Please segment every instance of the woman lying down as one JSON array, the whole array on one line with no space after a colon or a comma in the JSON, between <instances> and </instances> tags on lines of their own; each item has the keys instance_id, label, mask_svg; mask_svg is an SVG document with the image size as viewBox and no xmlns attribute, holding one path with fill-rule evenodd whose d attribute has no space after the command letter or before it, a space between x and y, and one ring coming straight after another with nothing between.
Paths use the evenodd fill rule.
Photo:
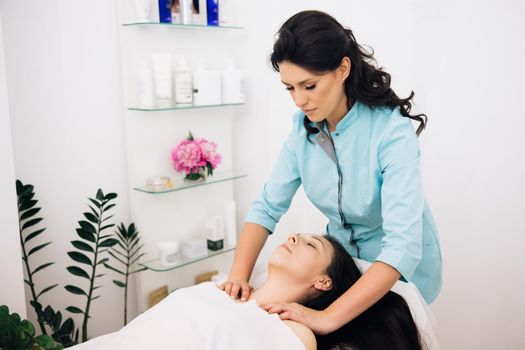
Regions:
<instances>
[{"instance_id":1,"label":"woman lying down","mask_svg":"<svg viewBox=\"0 0 525 350\"><path fill-rule=\"evenodd\" d=\"M352 258L340 244L331 237L307 234L292 234L287 241L273 252L269 261L268 276L264 284L252 293L248 301L244 302L233 300L212 281L186 288L178 289L116 333L114 337L100 349L122 350L137 349L272 349L380 349L422 349L423 345L417 328L405 300L394 292L387 293L379 302L336 332L323 336L316 336L304 325L291 321L282 321L276 313L269 314L258 305L273 302L296 302L315 309L324 309L355 283L361 274Z\"/></svg>"}]
</instances>

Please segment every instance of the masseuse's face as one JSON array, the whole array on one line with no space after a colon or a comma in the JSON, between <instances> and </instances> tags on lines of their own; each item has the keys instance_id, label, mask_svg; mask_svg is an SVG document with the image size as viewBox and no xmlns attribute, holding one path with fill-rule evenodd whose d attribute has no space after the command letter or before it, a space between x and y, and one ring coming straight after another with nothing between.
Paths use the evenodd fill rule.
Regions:
<instances>
[{"instance_id":1,"label":"masseuse's face","mask_svg":"<svg viewBox=\"0 0 525 350\"><path fill-rule=\"evenodd\" d=\"M320 235L304 234L291 234L286 242L275 250L270 258L270 265L286 272L288 276L300 283L308 283L313 282L326 274L326 270L332 260L334 250L330 242Z\"/></svg>"},{"instance_id":2,"label":"masseuse's face","mask_svg":"<svg viewBox=\"0 0 525 350\"><path fill-rule=\"evenodd\" d=\"M347 98L344 89L344 80L348 77L350 68L350 63L349 59L345 57L338 69L322 74L322 75L313 73L293 63L286 61L279 63L279 67L281 80L289 92L297 107L301 109L308 117L313 122L319 122L325 119L330 121L346 111Z\"/></svg>"}]
</instances>

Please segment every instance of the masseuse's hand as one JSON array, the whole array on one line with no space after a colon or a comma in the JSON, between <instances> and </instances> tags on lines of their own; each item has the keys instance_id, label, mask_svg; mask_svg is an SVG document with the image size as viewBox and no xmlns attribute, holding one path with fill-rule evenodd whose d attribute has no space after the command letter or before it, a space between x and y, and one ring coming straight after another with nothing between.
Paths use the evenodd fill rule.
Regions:
<instances>
[{"instance_id":1,"label":"masseuse's hand","mask_svg":"<svg viewBox=\"0 0 525 350\"><path fill-rule=\"evenodd\" d=\"M253 290L253 289L248 282L233 278L228 278L228 280L223 283L219 285L219 288L225 291L231 297L235 299L239 299L242 301L247 301Z\"/></svg>"},{"instance_id":2,"label":"masseuse's hand","mask_svg":"<svg viewBox=\"0 0 525 350\"><path fill-rule=\"evenodd\" d=\"M321 335L335 331L335 328L331 324L326 311L322 310L320 311L309 308L297 303L270 303L266 304L262 304L259 306L269 313L278 313L280 318L283 320L292 320L303 324L310 328L315 333Z\"/></svg>"}]
</instances>

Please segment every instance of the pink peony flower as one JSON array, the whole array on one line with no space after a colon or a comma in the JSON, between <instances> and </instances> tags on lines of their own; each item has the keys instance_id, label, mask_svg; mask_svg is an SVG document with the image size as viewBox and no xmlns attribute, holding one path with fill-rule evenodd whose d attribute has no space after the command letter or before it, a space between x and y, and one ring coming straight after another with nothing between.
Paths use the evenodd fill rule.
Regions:
<instances>
[{"instance_id":1,"label":"pink peony flower","mask_svg":"<svg viewBox=\"0 0 525 350\"><path fill-rule=\"evenodd\" d=\"M208 161L214 170L220 163L222 159L221 155L216 151L217 146L216 143L208 141L205 139L197 139L196 141L198 144L200 148L202 155L202 156L207 163Z\"/></svg>"},{"instance_id":2,"label":"pink peony flower","mask_svg":"<svg viewBox=\"0 0 525 350\"><path fill-rule=\"evenodd\" d=\"M174 167L179 172L183 171L187 174L192 173L198 173L199 167L206 166L206 161L202 158L202 154L199 145L195 141L191 140L184 140L173 149L171 155Z\"/></svg>"}]
</instances>

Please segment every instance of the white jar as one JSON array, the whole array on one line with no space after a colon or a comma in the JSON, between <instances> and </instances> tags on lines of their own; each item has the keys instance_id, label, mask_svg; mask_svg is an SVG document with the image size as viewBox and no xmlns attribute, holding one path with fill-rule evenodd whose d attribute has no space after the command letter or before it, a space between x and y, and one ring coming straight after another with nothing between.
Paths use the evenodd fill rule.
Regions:
<instances>
[{"instance_id":1,"label":"white jar","mask_svg":"<svg viewBox=\"0 0 525 350\"><path fill-rule=\"evenodd\" d=\"M175 89L175 101L177 105L182 104L192 104L193 99L192 73L186 62L184 56L181 56L175 69L174 75Z\"/></svg>"},{"instance_id":2,"label":"white jar","mask_svg":"<svg viewBox=\"0 0 525 350\"><path fill-rule=\"evenodd\" d=\"M164 266L169 266L175 264L179 261L179 254L180 246L178 241L163 241L158 243L160 264Z\"/></svg>"},{"instance_id":3,"label":"white jar","mask_svg":"<svg viewBox=\"0 0 525 350\"><path fill-rule=\"evenodd\" d=\"M193 71L193 103L195 106L210 105L221 105L221 72L219 71L206 70L202 63L197 70Z\"/></svg>"},{"instance_id":4,"label":"white jar","mask_svg":"<svg viewBox=\"0 0 525 350\"><path fill-rule=\"evenodd\" d=\"M221 78L222 102L223 104L244 103L245 99L243 75L242 71L235 69L234 65L230 63L227 68L227 69L221 72Z\"/></svg>"}]
</instances>

